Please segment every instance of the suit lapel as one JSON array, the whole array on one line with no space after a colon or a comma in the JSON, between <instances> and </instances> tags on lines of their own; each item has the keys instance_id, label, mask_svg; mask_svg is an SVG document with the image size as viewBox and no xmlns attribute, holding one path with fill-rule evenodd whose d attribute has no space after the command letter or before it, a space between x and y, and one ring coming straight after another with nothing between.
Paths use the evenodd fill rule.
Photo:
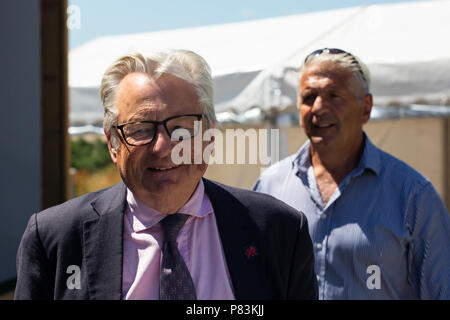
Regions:
<instances>
[{"instance_id":1,"label":"suit lapel","mask_svg":"<svg viewBox=\"0 0 450 320\"><path fill-rule=\"evenodd\" d=\"M212 182L204 178L205 191L211 200L219 231L236 299L265 299L269 298L268 288L265 286L264 267L263 258L265 253L262 246L258 227L248 214L248 209L232 194L223 188Z\"/></svg>"},{"instance_id":2,"label":"suit lapel","mask_svg":"<svg viewBox=\"0 0 450 320\"><path fill-rule=\"evenodd\" d=\"M93 210L99 215L95 218L84 221L83 229L84 257L88 279L89 299L117 300L121 299L122 289L122 271L123 249L123 215L125 208L126 187L123 183L119 183L104 192L91 203Z\"/></svg>"},{"instance_id":3,"label":"suit lapel","mask_svg":"<svg viewBox=\"0 0 450 320\"><path fill-rule=\"evenodd\" d=\"M210 198L212 203L236 299L266 299L270 298L267 286L265 286L264 249L261 243L261 237L258 227L248 214L248 210L231 192L204 178L206 192ZM125 208L126 187L123 183L119 183L104 192L92 202L92 207L98 216L92 219L84 221L83 230L83 254L87 272L89 296L90 299L112 300L120 300L122 293L123 243L123 216Z\"/></svg>"}]
</instances>

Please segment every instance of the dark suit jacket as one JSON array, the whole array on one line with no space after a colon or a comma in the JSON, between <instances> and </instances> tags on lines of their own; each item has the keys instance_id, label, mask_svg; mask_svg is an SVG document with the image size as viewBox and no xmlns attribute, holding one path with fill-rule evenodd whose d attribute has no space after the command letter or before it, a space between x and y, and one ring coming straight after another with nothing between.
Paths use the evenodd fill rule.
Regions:
<instances>
[{"instance_id":1,"label":"dark suit jacket","mask_svg":"<svg viewBox=\"0 0 450 320\"><path fill-rule=\"evenodd\" d=\"M122 299L123 217L126 201L126 187L122 182L109 188L81 196L31 216L17 253L17 280L15 299ZM205 189L212 203L236 299L317 299L317 288L312 245L305 216L282 202L268 195L226 186L204 179ZM74 288L68 284L73 278L74 271L68 267L73 265L79 267L80 289Z\"/></svg>"}]
</instances>

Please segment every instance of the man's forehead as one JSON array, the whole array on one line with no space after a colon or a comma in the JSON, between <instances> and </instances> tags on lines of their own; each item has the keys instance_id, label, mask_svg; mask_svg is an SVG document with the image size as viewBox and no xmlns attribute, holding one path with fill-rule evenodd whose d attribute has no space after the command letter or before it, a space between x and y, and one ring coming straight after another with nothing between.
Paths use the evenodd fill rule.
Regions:
<instances>
[{"instance_id":1,"label":"man's forehead","mask_svg":"<svg viewBox=\"0 0 450 320\"><path fill-rule=\"evenodd\" d=\"M197 92L192 84L177 77L167 74L163 74L156 79L144 73L130 73L121 80L117 91L116 102L118 110L120 121L129 121L150 118L168 117L170 112L177 114L181 112L181 109L192 110L187 113L198 113L199 103Z\"/></svg>"},{"instance_id":2,"label":"man's forehead","mask_svg":"<svg viewBox=\"0 0 450 320\"><path fill-rule=\"evenodd\" d=\"M118 88L119 92L123 93L124 90L128 95L133 94L149 94L147 93L161 94L166 91L175 90L193 90L192 85L181 79L177 77L173 76L169 74L163 74L157 77L153 77L148 74L139 72L134 72L126 75L120 82Z\"/></svg>"},{"instance_id":3,"label":"man's forehead","mask_svg":"<svg viewBox=\"0 0 450 320\"><path fill-rule=\"evenodd\" d=\"M318 64L306 68L302 74L300 81L300 88L311 87L317 87L315 86L324 87L339 87L347 84L347 80L352 76L351 72L347 70L333 64Z\"/></svg>"},{"instance_id":4,"label":"man's forehead","mask_svg":"<svg viewBox=\"0 0 450 320\"><path fill-rule=\"evenodd\" d=\"M159 89L154 79L147 75L143 73L136 73L138 72L128 74L121 80L117 88L117 103L120 104L125 101L129 102L133 101L134 102L144 99L149 96L158 94Z\"/></svg>"},{"instance_id":5,"label":"man's forehead","mask_svg":"<svg viewBox=\"0 0 450 320\"><path fill-rule=\"evenodd\" d=\"M130 73L122 79L117 90L117 99L118 104L125 101L129 103L142 103L163 100L172 100L175 96L179 96L193 100L197 99L197 93L193 85L182 79L168 74L163 74L156 78L152 78L151 76L144 73Z\"/></svg>"}]
</instances>

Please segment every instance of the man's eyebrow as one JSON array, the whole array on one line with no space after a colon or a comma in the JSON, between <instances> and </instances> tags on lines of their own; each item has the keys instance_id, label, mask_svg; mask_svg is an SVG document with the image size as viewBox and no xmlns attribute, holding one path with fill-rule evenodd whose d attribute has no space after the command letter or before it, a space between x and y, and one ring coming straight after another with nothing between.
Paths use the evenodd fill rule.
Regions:
<instances>
[{"instance_id":1,"label":"man's eyebrow","mask_svg":"<svg viewBox=\"0 0 450 320\"><path fill-rule=\"evenodd\" d=\"M301 93L303 94L303 92L313 92L327 90L331 90L338 91L344 89L341 85L340 87L337 83L330 83L332 84L327 84L324 88L320 88L307 86L307 87L303 89Z\"/></svg>"},{"instance_id":2,"label":"man's eyebrow","mask_svg":"<svg viewBox=\"0 0 450 320\"><path fill-rule=\"evenodd\" d=\"M307 87L303 89L300 93L301 96L306 94L310 94L318 91L317 88L315 88Z\"/></svg>"},{"instance_id":3,"label":"man's eyebrow","mask_svg":"<svg viewBox=\"0 0 450 320\"><path fill-rule=\"evenodd\" d=\"M138 121L147 120L151 120L149 116L152 114L152 111L147 109L142 109L138 111L131 116L128 121Z\"/></svg>"},{"instance_id":4,"label":"man's eyebrow","mask_svg":"<svg viewBox=\"0 0 450 320\"><path fill-rule=\"evenodd\" d=\"M149 105L154 104L154 100L152 96L146 95L142 95L136 99L136 101L138 104L142 104Z\"/></svg>"}]
</instances>

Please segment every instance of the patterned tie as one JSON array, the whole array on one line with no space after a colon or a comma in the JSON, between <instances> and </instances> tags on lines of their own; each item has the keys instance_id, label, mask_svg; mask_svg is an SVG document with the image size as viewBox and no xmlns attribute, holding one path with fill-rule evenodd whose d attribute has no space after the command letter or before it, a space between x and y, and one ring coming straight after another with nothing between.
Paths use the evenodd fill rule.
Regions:
<instances>
[{"instance_id":1,"label":"patterned tie","mask_svg":"<svg viewBox=\"0 0 450 320\"><path fill-rule=\"evenodd\" d=\"M196 293L194 284L188 269L178 249L176 241L177 235L189 216L182 214L171 214L165 218L160 222L164 233L164 238L160 269L160 300L196 300Z\"/></svg>"}]
</instances>

